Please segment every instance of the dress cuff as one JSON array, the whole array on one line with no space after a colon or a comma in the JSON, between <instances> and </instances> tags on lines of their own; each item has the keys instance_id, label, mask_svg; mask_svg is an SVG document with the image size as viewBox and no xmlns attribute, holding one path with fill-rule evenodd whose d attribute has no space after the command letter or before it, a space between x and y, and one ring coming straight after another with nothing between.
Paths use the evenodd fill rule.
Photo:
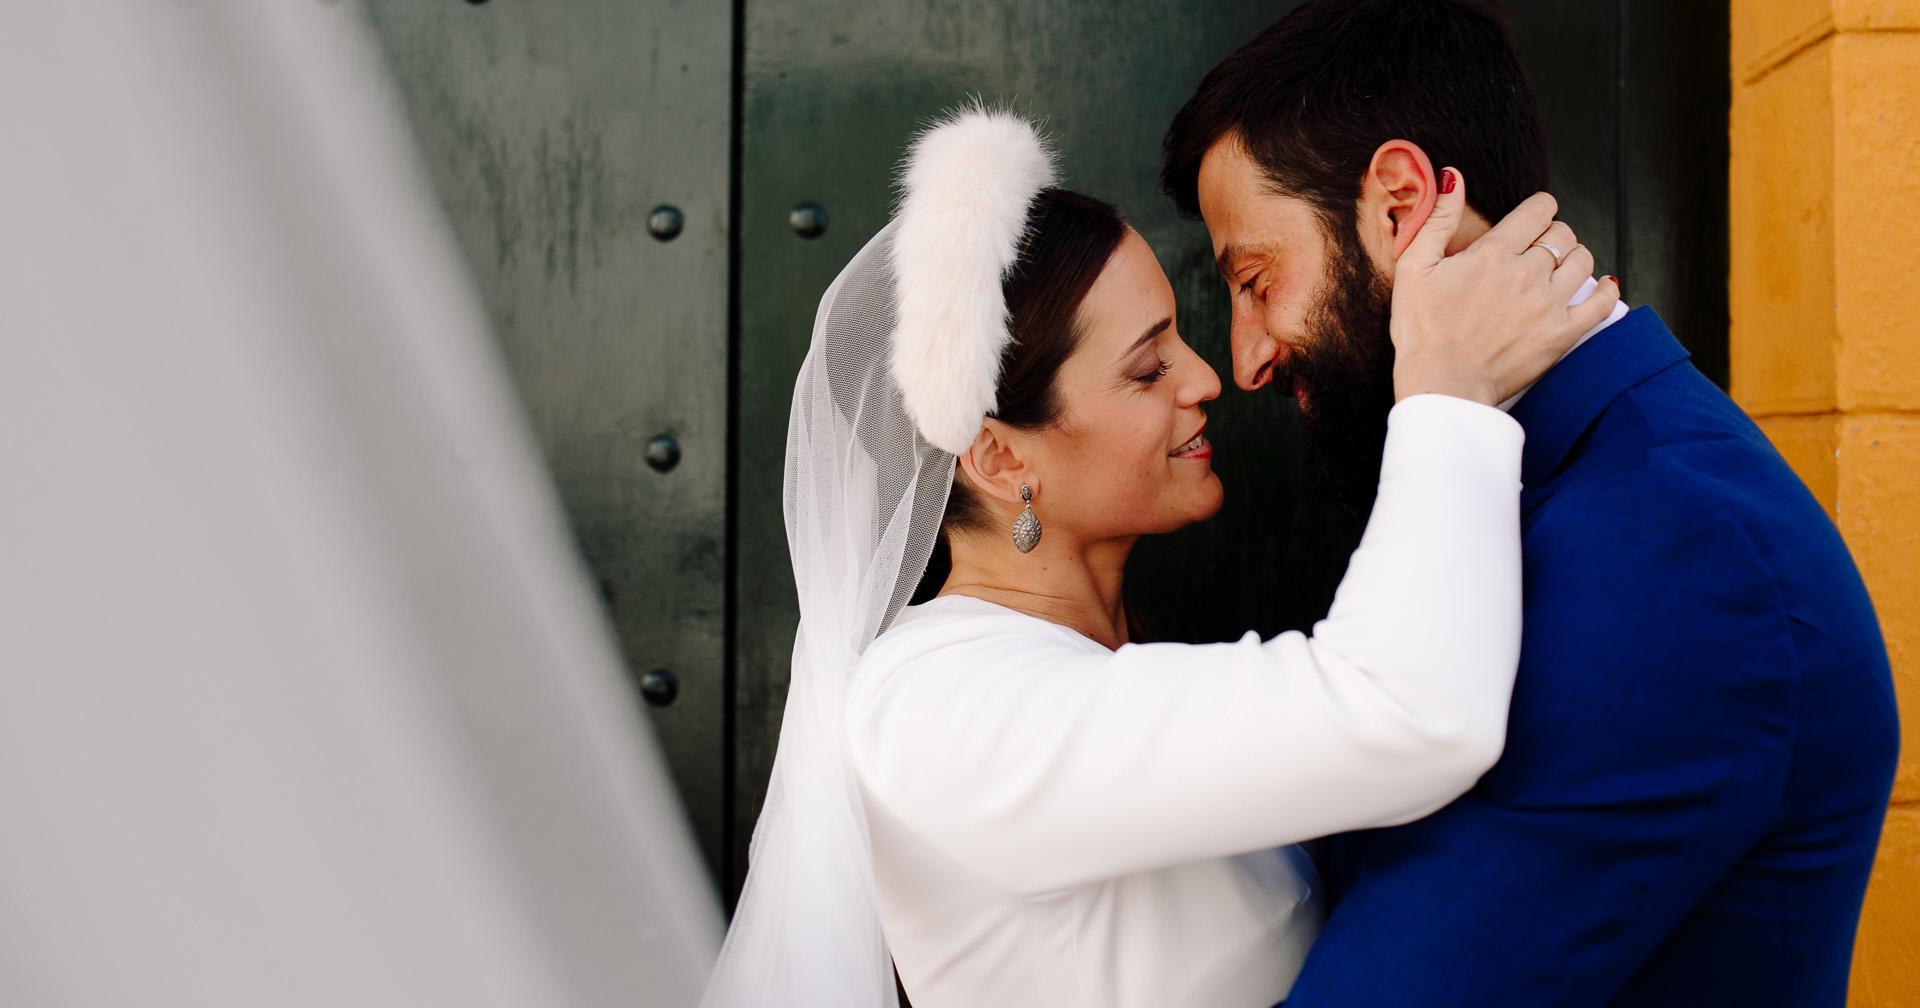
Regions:
<instances>
[{"instance_id":1,"label":"dress cuff","mask_svg":"<svg viewBox=\"0 0 1920 1008\"><path fill-rule=\"evenodd\" d=\"M1525 435L1521 425L1501 409L1462 398L1435 393L1424 393L1403 398L1389 413L1389 434L1383 460L1382 477L1424 470L1432 466L1453 467L1466 463L1487 465L1518 483Z\"/></svg>"}]
</instances>

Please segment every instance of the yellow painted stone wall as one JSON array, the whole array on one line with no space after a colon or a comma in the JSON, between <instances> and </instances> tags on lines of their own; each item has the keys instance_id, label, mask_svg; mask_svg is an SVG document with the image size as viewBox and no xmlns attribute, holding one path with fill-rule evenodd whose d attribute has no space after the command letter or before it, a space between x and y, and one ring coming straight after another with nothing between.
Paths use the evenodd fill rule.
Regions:
<instances>
[{"instance_id":1,"label":"yellow painted stone wall","mask_svg":"<svg viewBox=\"0 0 1920 1008\"><path fill-rule=\"evenodd\" d=\"M1920 235L1907 223L1920 201L1920 0L1731 0L1733 88L1730 182L1731 393L1756 419L1834 517L1863 572L1886 634L1903 715L1902 760L1856 948L1851 1004L1860 1008L1920 1007L1920 252Z\"/></svg>"}]
</instances>

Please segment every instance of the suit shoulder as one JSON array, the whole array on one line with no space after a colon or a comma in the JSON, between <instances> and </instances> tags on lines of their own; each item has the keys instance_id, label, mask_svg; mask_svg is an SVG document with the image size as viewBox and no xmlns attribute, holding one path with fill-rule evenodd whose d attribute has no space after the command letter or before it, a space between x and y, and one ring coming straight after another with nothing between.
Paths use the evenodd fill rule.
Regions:
<instances>
[{"instance_id":1,"label":"suit shoulder","mask_svg":"<svg viewBox=\"0 0 1920 1008\"><path fill-rule=\"evenodd\" d=\"M1630 504L1656 515L1720 517L1740 525L1756 538L1769 539L1798 528L1831 527L1825 512L1764 434L1728 397L1691 367L1682 364L1625 392L1602 412L1551 485L1548 504L1560 509Z\"/></svg>"}]
</instances>

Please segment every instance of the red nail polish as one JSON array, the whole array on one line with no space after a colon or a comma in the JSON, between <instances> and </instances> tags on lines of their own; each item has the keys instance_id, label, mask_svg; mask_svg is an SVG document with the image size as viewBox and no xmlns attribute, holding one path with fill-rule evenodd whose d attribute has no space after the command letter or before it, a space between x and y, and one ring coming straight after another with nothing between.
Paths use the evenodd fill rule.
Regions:
<instances>
[{"instance_id":1,"label":"red nail polish","mask_svg":"<svg viewBox=\"0 0 1920 1008\"><path fill-rule=\"evenodd\" d=\"M1452 169L1443 169L1439 184L1439 194L1449 194L1453 192L1457 183L1457 177Z\"/></svg>"}]
</instances>

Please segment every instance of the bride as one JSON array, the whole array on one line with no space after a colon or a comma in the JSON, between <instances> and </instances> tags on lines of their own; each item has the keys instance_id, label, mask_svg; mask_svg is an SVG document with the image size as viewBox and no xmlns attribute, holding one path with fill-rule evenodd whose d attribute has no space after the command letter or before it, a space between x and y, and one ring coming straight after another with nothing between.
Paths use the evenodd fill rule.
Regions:
<instances>
[{"instance_id":1,"label":"bride","mask_svg":"<svg viewBox=\"0 0 1920 1008\"><path fill-rule=\"evenodd\" d=\"M1609 312L1616 288L1568 308L1592 261L1555 271L1548 257L1519 255L1546 231L1561 248L1574 244L1545 199L1525 205L1456 258L1441 255L1464 206L1464 181L1441 201L1398 267L1393 306L1396 393L1376 506L1329 615L1313 632L1201 646L1134 642L1122 598L1123 564L1136 539L1212 517L1222 504L1203 412L1221 384L1176 333L1172 290L1146 243L1104 202L1053 187L1052 155L1025 120L976 108L951 117L916 140L904 169L901 209L825 293L793 400L787 460L785 514L802 614L778 756L751 852L751 871L704 1004L744 1008L892 1005L897 978L916 1006L1269 1006L1284 998L1322 919L1312 864L1290 844L1325 834L1415 820L1463 793L1499 756L1520 638L1519 425L1493 406L1526 386ZM938 544L952 564L936 598L906 606Z\"/></svg>"}]
</instances>

